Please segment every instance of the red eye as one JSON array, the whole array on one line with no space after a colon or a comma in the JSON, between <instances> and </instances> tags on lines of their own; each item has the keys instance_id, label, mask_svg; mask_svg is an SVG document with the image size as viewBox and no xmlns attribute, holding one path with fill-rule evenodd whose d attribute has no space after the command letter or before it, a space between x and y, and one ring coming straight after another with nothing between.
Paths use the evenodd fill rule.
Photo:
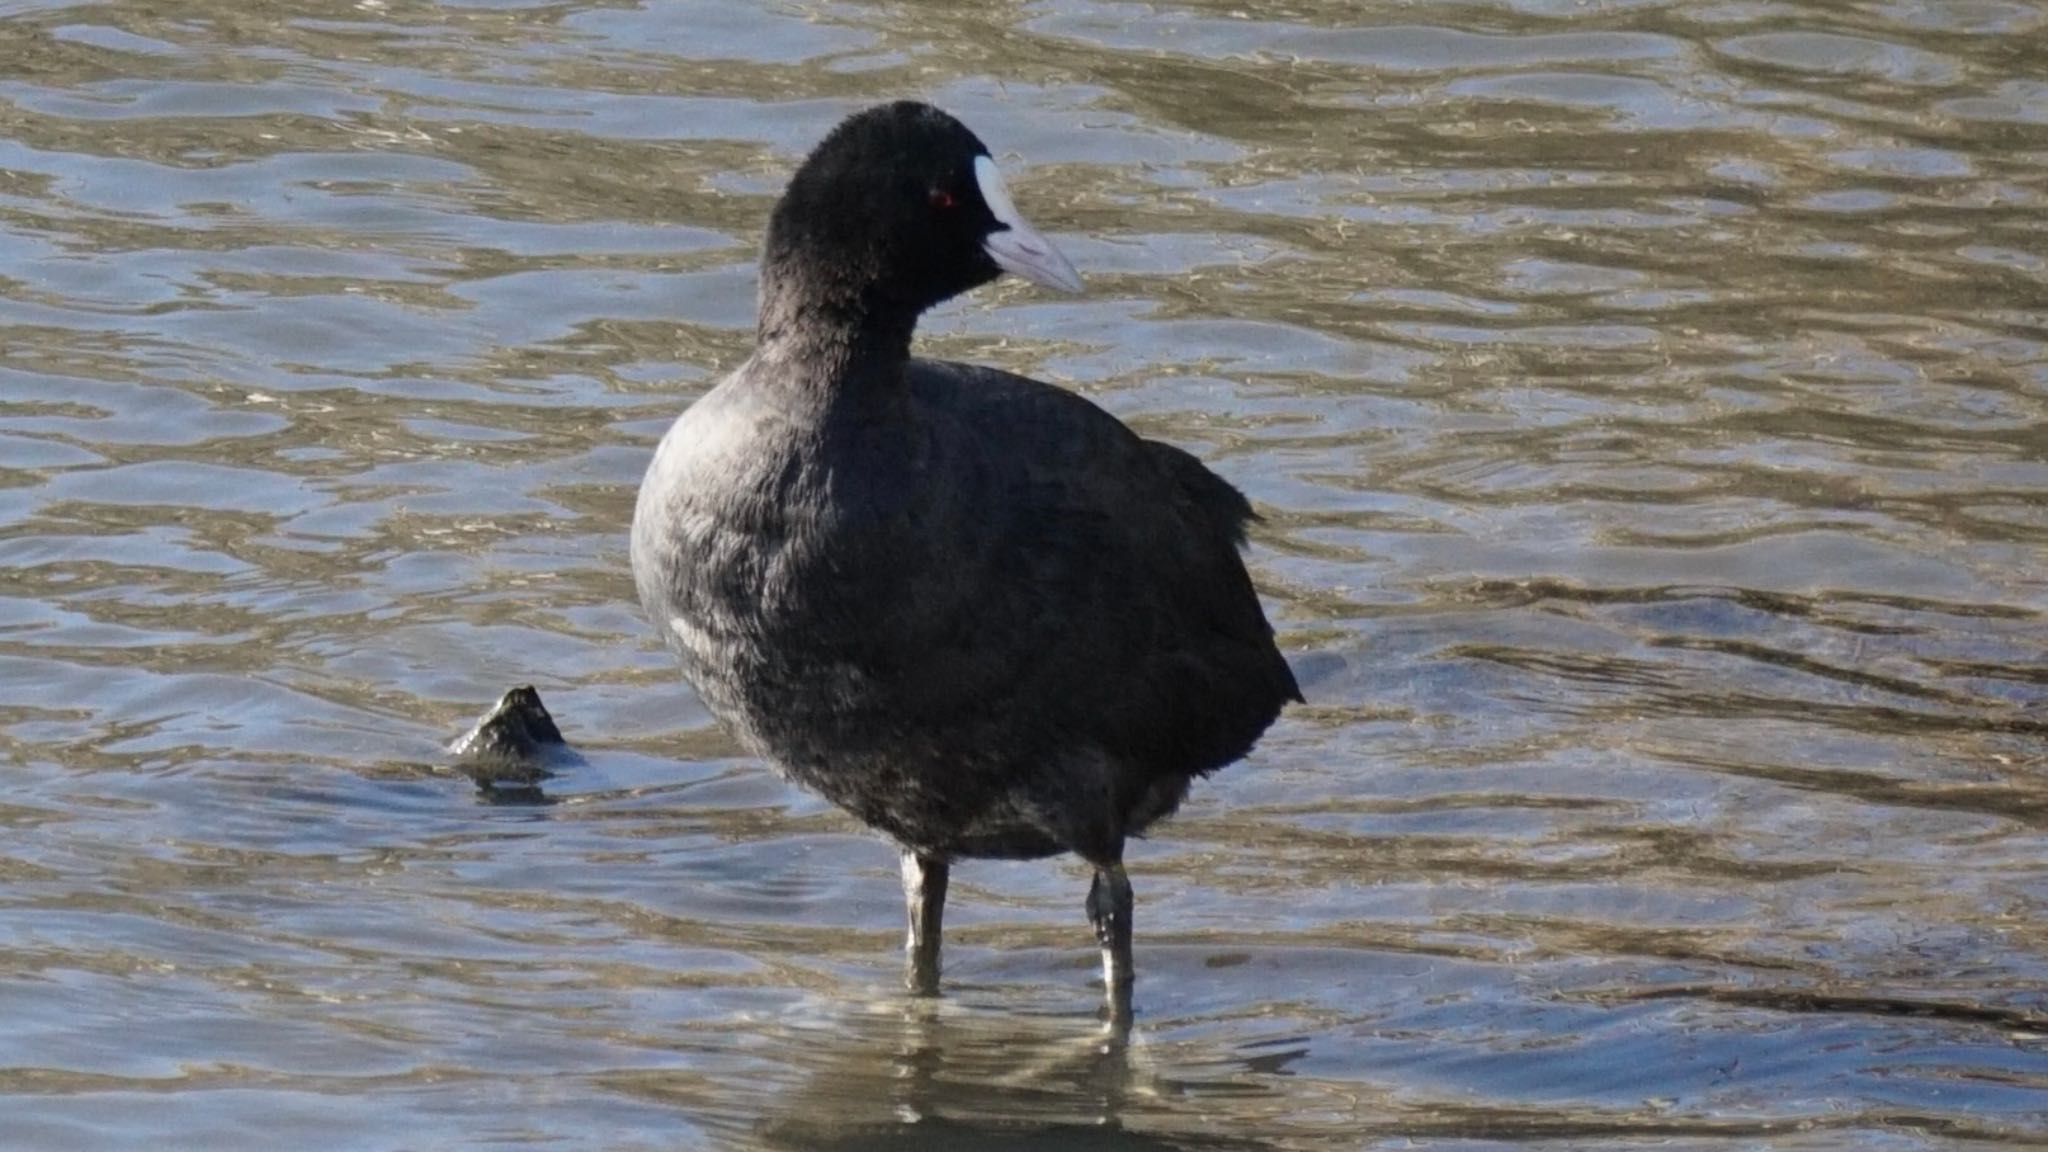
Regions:
<instances>
[{"instance_id":1,"label":"red eye","mask_svg":"<svg viewBox=\"0 0 2048 1152\"><path fill-rule=\"evenodd\" d=\"M934 209L945 210L955 207L957 203L954 196L944 188L933 188L930 193L930 204Z\"/></svg>"}]
</instances>

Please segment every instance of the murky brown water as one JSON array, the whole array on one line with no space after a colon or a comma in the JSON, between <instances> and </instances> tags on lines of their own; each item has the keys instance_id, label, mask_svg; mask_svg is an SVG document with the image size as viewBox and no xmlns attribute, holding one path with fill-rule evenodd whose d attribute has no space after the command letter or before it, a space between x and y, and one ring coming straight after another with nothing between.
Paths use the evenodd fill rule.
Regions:
<instances>
[{"instance_id":1,"label":"murky brown water","mask_svg":"<svg viewBox=\"0 0 2048 1152\"><path fill-rule=\"evenodd\" d=\"M2023 3L1408 3L1177 4L309 3L10 4L0 26L0 602L0 1144L10 1148L1390 1148L1935 1149L2048 1143L2048 59L2048 12ZM1254 564L1312 700L1137 853L1141 1017L1132 1053L1101 1051L1082 875L1072 865L971 865L955 874L946 1002L923 1013L896 992L899 900L891 851L735 753L687 696L632 605L624 538L636 478L666 421L748 348L756 232L788 166L841 113L903 93L938 99L1008 155L1020 199L1092 279L1078 303L1008 284L936 315L924 346L1064 380L1149 432L1194 448L1267 510ZM510 683L535 681L591 762L548 783L549 805L490 805L437 763L437 745Z\"/></svg>"}]
</instances>

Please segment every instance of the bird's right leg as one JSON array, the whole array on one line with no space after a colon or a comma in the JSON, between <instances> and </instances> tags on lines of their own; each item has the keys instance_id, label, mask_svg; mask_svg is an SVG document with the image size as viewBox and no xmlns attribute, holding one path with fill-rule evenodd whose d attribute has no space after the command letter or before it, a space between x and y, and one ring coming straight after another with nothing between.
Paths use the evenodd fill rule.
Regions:
<instances>
[{"instance_id":1,"label":"bird's right leg","mask_svg":"<svg viewBox=\"0 0 2048 1152\"><path fill-rule=\"evenodd\" d=\"M902 854L902 876L908 916L908 931L906 943L906 983L912 995L933 996L938 994L943 911L949 879L949 863L944 857L926 856L907 849Z\"/></svg>"},{"instance_id":2,"label":"bird's right leg","mask_svg":"<svg viewBox=\"0 0 2048 1152\"><path fill-rule=\"evenodd\" d=\"M1120 860L1097 866L1087 899L1087 910L1102 949L1106 999L1112 1025L1128 1028L1132 1013L1131 998L1134 975L1132 959L1132 918L1134 903L1132 888Z\"/></svg>"}]
</instances>

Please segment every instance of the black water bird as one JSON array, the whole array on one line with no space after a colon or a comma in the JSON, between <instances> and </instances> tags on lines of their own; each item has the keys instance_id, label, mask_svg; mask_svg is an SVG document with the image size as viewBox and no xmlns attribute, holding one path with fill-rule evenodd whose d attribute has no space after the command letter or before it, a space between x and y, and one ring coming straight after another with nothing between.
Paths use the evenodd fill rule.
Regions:
<instances>
[{"instance_id":1,"label":"black water bird","mask_svg":"<svg viewBox=\"0 0 2048 1152\"><path fill-rule=\"evenodd\" d=\"M1142 438L1090 402L1046 383L983 367L912 358L910 340L922 311L1008 272L1069 293L1082 289L1072 265L1018 214L986 146L955 118L927 105L905 102L869 108L840 123L800 166L772 214L761 261L757 347L745 363L682 414L663 439L640 488L630 550L640 598L706 705L747 747L900 845L909 915L908 980L914 991L935 992L948 863L956 857L1036 858L1072 851L1096 869L1086 906L1101 945L1111 1009L1129 1019L1132 895L1121 861L1126 840L1176 809L1193 779L1242 757L1298 691L1239 555L1253 511L1243 495L1184 450Z\"/></svg>"}]
</instances>

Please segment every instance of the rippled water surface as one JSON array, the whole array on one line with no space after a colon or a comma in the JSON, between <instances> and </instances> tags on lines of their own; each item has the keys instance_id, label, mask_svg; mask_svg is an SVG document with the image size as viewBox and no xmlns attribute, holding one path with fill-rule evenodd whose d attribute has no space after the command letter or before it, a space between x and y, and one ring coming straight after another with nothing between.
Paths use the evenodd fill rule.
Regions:
<instances>
[{"instance_id":1,"label":"rippled water surface","mask_svg":"<svg viewBox=\"0 0 2048 1152\"><path fill-rule=\"evenodd\" d=\"M2037 4L1472 0L1462 3L494 3L6 4L0 49L0 1101L6 1148L1949 1149L2048 1143L2048 22ZM633 605L624 538L634 487L661 428L750 347L754 244L779 181L837 116L906 93L958 112L1006 159L1018 198L1091 279L1078 301L1008 282L934 314L923 347L1050 377L1210 461L1262 507L1252 563L1310 699L1135 854L1140 1017L1128 1052L1100 1043L1083 873L1069 861L956 869L946 1000L919 1010L897 992L900 903L892 851L737 752L688 696ZM438 748L508 684L535 682L589 761L545 783L544 803L491 803Z\"/></svg>"}]
</instances>

